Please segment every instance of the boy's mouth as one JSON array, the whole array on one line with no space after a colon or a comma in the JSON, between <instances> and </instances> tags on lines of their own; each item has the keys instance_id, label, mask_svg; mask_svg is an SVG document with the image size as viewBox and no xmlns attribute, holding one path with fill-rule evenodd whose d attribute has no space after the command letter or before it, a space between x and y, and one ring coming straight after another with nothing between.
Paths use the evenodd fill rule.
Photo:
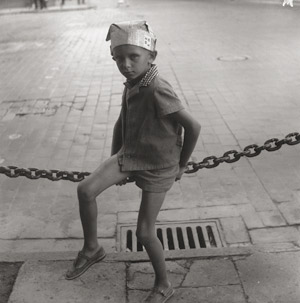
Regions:
<instances>
[{"instance_id":1,"label":"boy's mouth","mask_svg":"<svg viewBox=\"0 0 300 303\"><path fill-rule=\"evenodd\" d=\"M127 75L128 74L132 74L134 72L132 71L123 71L123 73Z\"/></svg>"},{"instance_id":2,"label":"boy's mouth","mask_svg":"<svg viewBox=\"0 0 300 303\"><path fill-rule=\"evenodd\" d=\"M123 75L127 78L132 78L134 76L134 72L132 71L127 71L123 72Z\"/></svg>"}]
</instances>

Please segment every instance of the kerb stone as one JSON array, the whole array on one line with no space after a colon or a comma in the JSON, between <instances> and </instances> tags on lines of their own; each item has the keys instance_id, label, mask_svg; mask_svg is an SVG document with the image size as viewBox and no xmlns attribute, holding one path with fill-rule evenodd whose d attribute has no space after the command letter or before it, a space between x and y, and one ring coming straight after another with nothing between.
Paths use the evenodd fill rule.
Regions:
<instances>
[{"instance_id":1,"label":"kerb stone","mask_svg":"<svg viewBox=\"0 0 300 303\"><path fill-rule=\"evenodd\" d=\"M64 279L64 274L71 266L71 262L64 262L60 261L56 262L40 262L30 261L25 263L21 268L12 293L8 303L51 303L55 302L66 303L70 302L75 303L87 302L94 303L102 302L113 303L117 302L122 303L126 303L125 288L125 264L121 263L108 263L102 262L93 266L84 274L80 278L70 281Z\"/></svg>"}]
</instances>

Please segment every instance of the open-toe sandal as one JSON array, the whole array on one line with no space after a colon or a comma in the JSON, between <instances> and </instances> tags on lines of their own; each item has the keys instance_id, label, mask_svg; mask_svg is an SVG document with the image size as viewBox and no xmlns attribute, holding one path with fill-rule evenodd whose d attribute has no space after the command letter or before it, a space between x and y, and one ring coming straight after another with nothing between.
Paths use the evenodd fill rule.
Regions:
<instances>
[{"instance_id":1,"label":"open-toe sandal","mask_svg":"<svg viewBox=\"0 0 300 303\"><path fill-rule=\"evenodd\" d=\"M104 259L106 255L106 254L103 248L102 247L91 257L89 257L85 255L80 251L78 254L77 258L74 260L73 264L72 269L68 270L66 274L65 273L65 277L67 280L71 280L76 278L80 276L90 267L94 264ZM76 264L83 260L84 258L85 263L80 267L76 267Z\"/></svg>"}]
</instances>

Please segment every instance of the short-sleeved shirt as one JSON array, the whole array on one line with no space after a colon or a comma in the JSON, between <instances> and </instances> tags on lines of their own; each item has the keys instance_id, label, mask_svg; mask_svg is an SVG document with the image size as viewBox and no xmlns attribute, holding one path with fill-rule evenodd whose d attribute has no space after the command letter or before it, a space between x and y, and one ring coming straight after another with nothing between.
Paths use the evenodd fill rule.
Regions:
<instances>
[{"instance_id":1,"label":"short-sleeved shirt","mask_svg":"<svg viewBox=\"0 0 300 303\"><path fill-rule=\"evenodd\" d=\"M179 163L182 146L182 126L168 116L183 109L184 107L169 83L157 75L156 65L153 65L142 80L133 86L125 85L122 100L122 107L119 119L121 119L122 127L122 147L118 154L119 163L122 171L152 170L170 167Z\"/></svg>"}]
</instances>

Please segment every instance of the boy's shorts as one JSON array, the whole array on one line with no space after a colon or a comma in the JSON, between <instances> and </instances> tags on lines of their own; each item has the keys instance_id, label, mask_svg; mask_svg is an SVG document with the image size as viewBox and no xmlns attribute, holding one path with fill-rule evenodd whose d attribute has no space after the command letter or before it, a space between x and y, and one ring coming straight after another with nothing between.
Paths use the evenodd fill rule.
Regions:
<instances>
[{"instance_id":1,"label":"boy's shorts","mask_svg":"<svg viewBox=\"0 0 300 303\"><path fill-rule=\"evenodd\" d=\"M175 179L179 172L179 164L166 168L154 170L138 171L133 171L131 176L135 181L137 186L143 190L151 192L167 192L172 186L175 181Z\"/></svg>"}]
</instances>

